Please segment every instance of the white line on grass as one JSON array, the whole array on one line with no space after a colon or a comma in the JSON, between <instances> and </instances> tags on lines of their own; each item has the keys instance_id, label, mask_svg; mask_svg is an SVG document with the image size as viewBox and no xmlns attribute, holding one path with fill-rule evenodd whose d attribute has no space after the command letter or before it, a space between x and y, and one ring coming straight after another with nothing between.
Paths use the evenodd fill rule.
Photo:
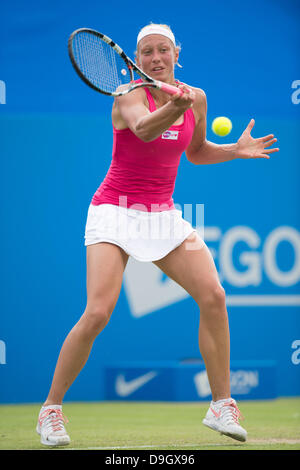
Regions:
<instances>
[{"instance_id":1,"label":"white line on grass","mask_svg":"<svg viewBox=\"0 0 300 470\"><path fill-rule=\"evenodd\" d=\"M166 447L166 448L171 447L198 447L217 446L221 446L228 445L228 442L227 444L221 443L206 443L202 444L196 443L198 444L177 444L179 445L174 444L148 445L139 446L135 445L130 446L126 446L104 447L98 447L76 448L66 448L66 450L79 450L77 449L85 450L83 449L90 450L120 450L141 449L158 449Z\"/></svg>"},{"instance_id":2,"label":"white line on grass","mask_svg":"<svg viewBox=\"0 0 300 470\"><path fill-rule=\"evenodd\" d=\"M300 444L300 439L270 439L250 440L242 444L237 441L218 443L205 443L183 444L173 444L147 445L140 445L122 446L100 447L69 448L66 448L66 450L121 450L144 449L155 449L175 447L191 448L196 447L205 447L226 446L230 445L239 446L243 446L246 444L270 445L271 444Z\"/></svg>"}]
</instances>

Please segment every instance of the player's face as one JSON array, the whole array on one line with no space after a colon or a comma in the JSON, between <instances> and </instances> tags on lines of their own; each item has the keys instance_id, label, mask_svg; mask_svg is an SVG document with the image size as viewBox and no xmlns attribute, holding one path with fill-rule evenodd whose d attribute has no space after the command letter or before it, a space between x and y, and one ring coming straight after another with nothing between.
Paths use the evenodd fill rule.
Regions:
<instances>
[{"instance_id":1,"label":"player's face","mask_svg":"<svg viewBox=\"0 0 300 470\"><path fill-rule=\"evenodd\" d=\"M178 58L178 53L169 39L160 35L155 34L144 37L139 43L137 54L137 65L148 75L155 79L166 82L172 82L174 78L174 66Z\"/></svg>"}]
</instances>

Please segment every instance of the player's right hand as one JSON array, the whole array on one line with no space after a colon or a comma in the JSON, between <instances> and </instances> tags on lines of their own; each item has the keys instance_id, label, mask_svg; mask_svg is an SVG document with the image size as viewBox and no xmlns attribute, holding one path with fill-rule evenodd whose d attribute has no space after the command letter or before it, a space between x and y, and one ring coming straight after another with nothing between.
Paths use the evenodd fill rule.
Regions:
<instances>
[{"instance_id":1,"label":"player's right hand","mask_svg":"<svg viewBox=\"0 0 300 470\"><path fill-rule=\"evenodd\" d=\"M182 107L183 109L187 109L193 106L194 103L196 98L196 94L194 90L183 84L178 85L178 92L177 94L172 96L171 99L176 107Z\"/></svg>"}]
</instances>

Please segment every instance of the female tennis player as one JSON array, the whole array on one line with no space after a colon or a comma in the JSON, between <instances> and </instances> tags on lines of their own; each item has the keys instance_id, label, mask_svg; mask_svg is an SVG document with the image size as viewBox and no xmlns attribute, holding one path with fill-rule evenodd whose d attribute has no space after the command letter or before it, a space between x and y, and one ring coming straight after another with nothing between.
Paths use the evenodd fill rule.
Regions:
<instances>
[{"instance_id":1,"label":"female tennis player","mask_svg":"<svg viewBox=\"0 0 300 470\"><path fill-rule=\"evenodd\" d=\"M180 158L184 150L189 161L195 165L225 162L235 159L266 158L279 149L270 147L276 140L272 134L255 139L250 135L255 121L251 120L237 142L229 145L217 145L206 140L206 119L207 109L206 96L203 90L178 82L174 76L174 68L180 55L173 32L166 25L150 24L142 29L138 35L136 57L137 65L152 78L178 87L178 95L171 96L157 89L140 88L115 99L112 112L114 139L112 162L106 177L94 195L89 208L84 242L87 247L87 304L83 315L67 336L60 352L49 394L40 411L37 428L43 444L54 446L67 444L71 441L64 426L65 420L62 410L62 404L65 394L87 361L95 338L107 324L117 302L121 287L123 274L130 255L141 261L151 261L188 292L200 308L199 345L206 367L212 394L212 401L203 423L213 429L240 441L245 441L247 434L239 422L240 412L230 390L230 339L224 289L220 283L215 265L209 250L200 236L175 208L172 196ZM169 226L169 237L149 237L149 225L158 227Z\"/></svg>"}]
</instances>

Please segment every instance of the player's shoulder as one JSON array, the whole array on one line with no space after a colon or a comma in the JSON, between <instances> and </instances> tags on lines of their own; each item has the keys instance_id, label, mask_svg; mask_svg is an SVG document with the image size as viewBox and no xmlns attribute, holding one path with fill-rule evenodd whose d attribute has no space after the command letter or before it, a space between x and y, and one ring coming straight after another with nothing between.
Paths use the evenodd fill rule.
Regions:
<instances>
[{"instance_id":1,"label":"player's shoulder","mask_svg":"<svg viewBox=\"0 0 300 470\"><path fill-rule=\"evenodd\" d=\"M197 99L201 102L201 103L206 102L207 98L206 99L206 94L204 90L200 88L196 87L190 87L195 91Z\"/></svg>"},{"instance_id":2,"label":"player's shoulder","mask_svg":"<svg viewBox=\"0 0 300 470\"><path fill-rule=\"evenodd\" d=\"M191 87L195 93L196 94L196 98L193 106L194 110L194 111L199 118L200 118L206 115L207 109L207 100L206 95L203 89L195 87Z\"/></svg>"},{"instance_id":3,"label":"player's shoulder","mask_svg":"<svg viewBox=\"0 0 300 470\"><path fill-rule=\"evenodd\" d=\"M185 85L192 89L196 94L196 100L199 104L203 105L207 101L206 94L204 90L198 87L192 86L188 84L186 84L182 82L179 83L181 83L184 85Z\"/></svg>"},{"instance_id":4,"label":"player's shoulder","mask_svg":"<svg viewBox=\"0 0 300 470\"><path fill-rule=\"evenodd\" d=\"M143 102L145 98L145 93L143 89L141 88L136 88L129 93L125 93L115 98L115 102L116 104L121 103L127 104L142 100ZM119 93L120 92L126 92L126 91L130 86L130 84L126 84L125 85L121 85L115 90Z\"/></svg>"},{"instance_id":5,"label":"player's shoulder","mask_svg":"<svg viewBox=\"0 0 300 470\"><path fill-rule=\"evenodd\" d=\"M193 105L193 110L195 117L197 123L203 122L202 121L202 119L206 117L207 109L207 103L206 94L202 88L191 86L189 87L195 92L196 96L196 98Z\"/></svg>"},{"instance_id":6,"label":"player's shoulder","mask_svg":"<svg viewBox=\"0 0 300 470\"><path fill-rule=\"evenodd\" d=\"M206 97L205 91L202 89L186 83L180 81L180 82L178 83L186 86L194 90L197 94L198 95L202 97Z\"/></svg>"}]
</instances>

